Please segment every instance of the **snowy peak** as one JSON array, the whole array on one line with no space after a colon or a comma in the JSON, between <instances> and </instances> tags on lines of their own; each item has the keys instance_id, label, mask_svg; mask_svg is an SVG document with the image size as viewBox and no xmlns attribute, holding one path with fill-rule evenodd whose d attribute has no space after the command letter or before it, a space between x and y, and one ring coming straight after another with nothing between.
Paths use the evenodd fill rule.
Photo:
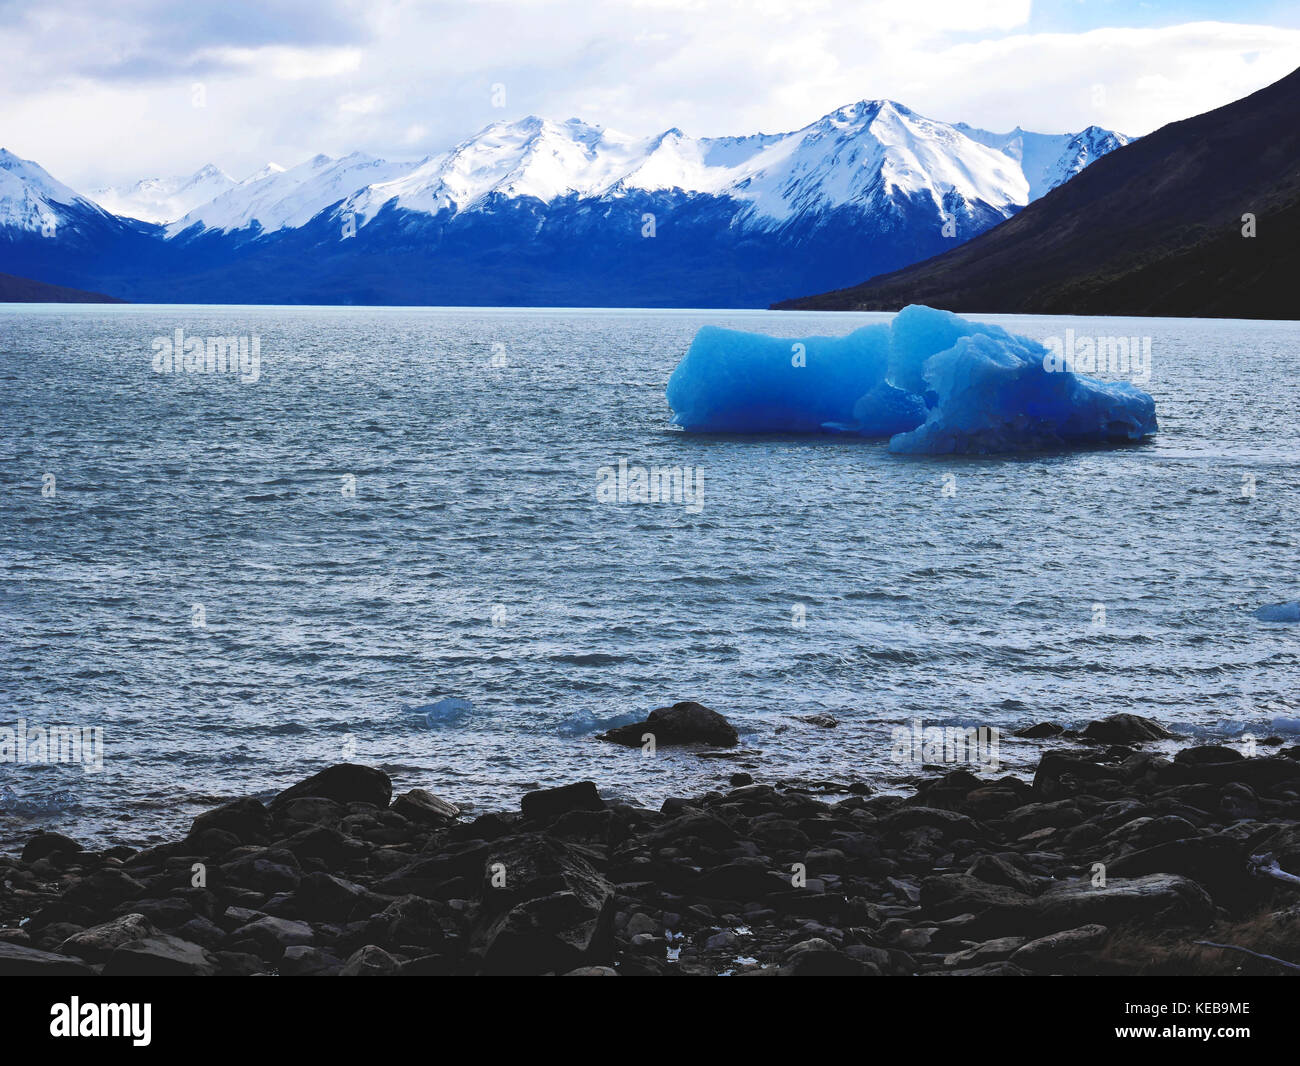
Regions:
<instances>
[{"instance_id":1,"label":"snowy peak","mask_svg":"<svg viewBox=\"0 0 1300 1066\"><path fill-rule=\"evenodd\" d=\"M189 211L168 226L168 235L176 235L194 226L225 231L256 228L263 232L300 227L324 209L350 196L356 189L388 180L408 164L393 164L357 151L338 160L322 154L288 170L273 163L213 199Z\"/></svg>"},{"instance_id":2,"label":"snowy peak","mask_svg":"<svg viewBox=\"0 0 1300 1066\"><path fill-rule=\"evenodd\" d=\"M1025 131L1018 126L1009 133L999 134L958 123L954 128L971 138L1008 156L1019 164L1029 184L1029 198L1032 202L1067 181L1100 157L1131 142L1132 138L1093 125L1076 134L1044 134Z\"/></svg>"},{"instance_id":3,"label":"snowy peak","mask_svg":"<svg viewBox=\"0 0 1300 1066\"><path fill-rule=\"evenodd\" d=\"M56 180L36 163L22 158L0 147L0 227L9 227L28 232L36 232L51 236L76 213L87 210L100 214L99 207Z\"/></svg>"},{"instance_id":4,"label":"snowy peak","mask_svg":"<svg viewBox=\"0 0 1300 1066\"><path fill-rule=\"evenodd\" d=\"M207 164L191 175L166 178L149 178L128 186L108 187L91 191L90 197L106 210L114 214L155 223L164 223L172 221L201 205L211 201L236 185L235 181L217 167Z\"/></svg>"}]
</instances>

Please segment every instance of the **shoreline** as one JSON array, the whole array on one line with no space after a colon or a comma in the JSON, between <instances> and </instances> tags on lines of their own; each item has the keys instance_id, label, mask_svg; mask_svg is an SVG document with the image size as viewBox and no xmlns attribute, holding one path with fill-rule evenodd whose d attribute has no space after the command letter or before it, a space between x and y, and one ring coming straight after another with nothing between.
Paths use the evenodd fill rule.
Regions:
<instances>
[{"instance_id":1,"label":"shoreline","mask_svg":"<svg viewBox=\"0 0 1300 1066\"><path fill-rule=\"evenodd\" d=\"M57 833L37 833L18 856L0 854L0 974L440 975L573 973L597 975L812 975L1281 974L1300 959L1300 749L1269 737L1250 755L1220 745L1188 743L1169 758L1167 730L1137 715L1113 715L1076 732L1045 724L1018 733L1043 744L1033 780L926 764L905 796L854 783L828 793L818 781L777 787L735 772L729 785L696 797L668 797L658 811L605 801L590 781L527 793L517 809L463 817L457 807L418 788L394 798L389 777L372 768L340 763L288 788L268 802L239 798L198 816L185 837L140 852L124 846L89 852Z\"/></svg>"}]
</instances>

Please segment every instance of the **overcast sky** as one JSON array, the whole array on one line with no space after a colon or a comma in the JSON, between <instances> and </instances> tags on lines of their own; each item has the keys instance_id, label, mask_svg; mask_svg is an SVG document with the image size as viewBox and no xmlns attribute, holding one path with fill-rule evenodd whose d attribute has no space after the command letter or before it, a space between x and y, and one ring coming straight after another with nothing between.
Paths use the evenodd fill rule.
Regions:
<instances>
[{"instance_id":1,"label":"overcast sky","mask_svg":"<svg viewBox=\"0 0 1300 1066\"><path fill-rule=\"evenodd\" d=\"M210 161L240 179L272 160L287 167L321 151L335 156L359 149L390 158L416 158L439 151L494 121L525 116L574 117L636 135L677 127L694 136L786 131L858 99L887 97L934 118L1003 130L1075 131L1092 122L1135 135L1241 97L1300 67L1300 5L1291 0L1150 0L464 0L454 3L407 0L51 0L29 3L0 0L0 143L80 190L152 176L185 174Z\"/></svg>"}]
</instances>

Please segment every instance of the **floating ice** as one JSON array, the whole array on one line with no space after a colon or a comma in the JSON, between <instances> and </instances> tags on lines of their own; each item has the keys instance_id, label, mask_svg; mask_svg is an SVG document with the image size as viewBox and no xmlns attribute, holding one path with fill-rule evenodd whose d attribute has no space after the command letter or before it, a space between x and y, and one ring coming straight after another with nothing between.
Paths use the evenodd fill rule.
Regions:
<instances>
[{"instance_id":1,"label":"floating ice","mask_svg":"<svg viewBox=\"0 0 1300 1066\"><path fill-rule=\"evenodd\" d=\"M569 737L581 736L605 731L641 721L643 714L636 712L627 712L602 717L588 711L582 711L569 716L557 724L556 731L560 736Z\"/></svg>"},{"instance_id":2,"label":"floating ice","mask_svg":"<svg viewBox=\"0 0 1300 1066\"><path fill-rule=\"evenodd\" d=\"M454 723L466 717L472 710L472 706L467 700L456 698L446 698L433 703L411 707L404 707L403 710L417 717L416 722L421 722L430 729Z\"/></svg>"},{"instance_id":3,"label":"floating ice","mask_svg":"<svg viewBox=\"0 0 1300 1066\"><path fill-rule=\"evenodd\" d=\"M840 338L815 337L789 340L704 326L668 381L667 396L675 424L693 432L756 433L848 433L868 437L890 436L890 451L923 454L1004 452L1135 441L1157 431L1154 400L1129 383L1106 383L1054 366L1044 345L993 325L971 322L951 313L915 305L902 310L889 325L870 325Z\"/></svg>"},{"instance_id":4,"label":"floating ice","mask_svg":"<svg viewBox=\"0 0 1300 1066\"><path fill-rule=\"evenodd\" d=\"M1260 620L1270 622L1300 622L1300 601L1291 601L1261 606L1254 612L1254 616Z\"/></svg>"}]
</instances>

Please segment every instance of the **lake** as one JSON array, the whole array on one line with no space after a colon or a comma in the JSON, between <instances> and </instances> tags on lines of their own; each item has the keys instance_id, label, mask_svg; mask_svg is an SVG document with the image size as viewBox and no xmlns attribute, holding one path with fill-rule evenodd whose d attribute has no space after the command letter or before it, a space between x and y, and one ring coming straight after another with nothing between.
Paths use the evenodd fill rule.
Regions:
<instances>
[{"instance_id":1,"label":"lake","mask_svg":"<svg viewBox=\"0 0 1300 1066\"><path fill-rule=\"evenodd\" d=\"M219 799L281 788L334 761L363 762L478 811L514 805L523 790L591 778L607 793L645 804L721 786L740 768L759 778L889 782L909 771L892 757L895 728L959 724L1003 730L1002 761L1013 772L1036 761L1037 747L1004 734L1043 719L1073 726L1118 710L1149 715L1180 732L1227 738L1300 732L1300 626L1258 621L1255 607L1296 598L1300 322L974 316L1038 339L1065 334L1148 337L1160 434L1141 446L1058 454L927 459L889 454L883 440L692 437L670 428L663 386L698 328L707 323L786 336L842 333L888 315L749 312L0 305L0 725L102 730L102 766L0 762L0 841L6 848L42 826L95 842L155 842ZM594 741L595 732L687 698L720 710L743 732L740 752L725 761L663 748L653 756ZM597 489L620 466L688 468L699 480L694 502L622 503ZM236 337L227 372L166 374L154 366L185 338Z\"/></svg>"}]
</instances>

